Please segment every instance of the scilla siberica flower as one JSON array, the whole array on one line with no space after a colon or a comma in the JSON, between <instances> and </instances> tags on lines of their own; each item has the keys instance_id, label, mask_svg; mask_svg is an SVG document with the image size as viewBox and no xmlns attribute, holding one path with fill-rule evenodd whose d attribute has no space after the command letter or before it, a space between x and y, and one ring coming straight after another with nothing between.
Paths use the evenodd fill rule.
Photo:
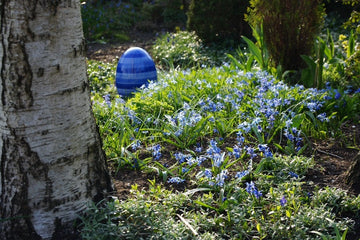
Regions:
<instances>
[{"instance_id":1,"label":"scilla siberica flower","mask_svg":"<svg viewBox=\"0 0 360 240\"><path fill-rule=\"evenodd\" d=\"M317 116L317 118L322 122L329 122L329 119L326 115L326 113L322 113Z\"/></svg>"},{"instance_id":2,"label":"scilla siberica flower","mask_svg":"<svg viewBox=\"0 0 360 240\"><path fill-rule=\"evenodd\" d=\"M254 195L258 200L262 195L262 193L258 190L253 181L249 182L251 183L246 182L246 190L248 193Z\"/></svg>"},{"instance_id":3,"label":"scilla siberica flower","mask_svg":"<svg viewBox=\"0 0 360 240\"><path fill-rule=\"evenodd\" d=\"M160 159L162 155L160 151L161 149L161 148L160 144L158 144L152 147L152 152L153 150L152 154L155 160L159 160Z\"/></svg>"},{"instance_id":4,"label":"scilla siberica flower","mask_svg":"<svg viewBox=\"0 0 360 240\"><path fill-rule=\"evenodd\" d=\"M235 145L233 148L233 151L231 152L234 156L236 160L237 159L240 158L242 150L239 146Z\"/></svg>"},{"instance_id":5,"label":"scilla siberica flower","mask_svg":"<svg viewBox=\"0 0 360 240\"><path fill-rule=\"evenodd\" d=\"M185 182L185 180L178 177L173 177L169 179L168 182L169 183L177 183L177 184Z\"/></svg>"},{"instance_id":6,"label":"scilla siberica flower","mask_svg":"<svg viewBox=\"0 0 360 240\"><path fill-rule=\"evenodd\" d=\"M228 171L226 170L222 170L215 178L216 183L214 183L218 186L223 187L225 183L225 179L228 178L227 173L228 175Z\"/></svg>"},{"instance_id":7,"label":"scilla siberica flower","mask_svg":"<svg viewBox=\"0 0 360 240\"><path fill-rule=\"evenodd\" d=\"M240 131L239 130L236 134L237 136L237 140L240 146L245 142L245 138L246 137L242 136L242 132Z\"/></svg>"},{"instance_id":8,"label":"scilla siberica flower","mask_svg":"<svg viewBox=\"0 0 360 240\"><path fill-rule=\"evenodd\" d=\"M290 178L291 177L293 177L297 179L299 176L295 173L291 171L289 171Z\"/></svg>"},{"instance_id":9,"label":"scilla siberica flower","mask_svg":"<svg viewBox=\"0 0 360 240\"><path fill-rule=\"evenodd\" d=\"M237 172L235 176L236 178L240 179L249 174L249 171L247 170L245 170L241 172Z\"/></svg>"},{"instance_id":10,"label":"scilla siberica flower","mask_svg":"<svg viewBox=\"0 0 360 240\"><path fill-rule=\"evenodd\" d=\"M267 145L268 144L259 144L258 147L261 152L263 152L263 153L265 157L265 158L272 157L273 155L270 149Z\"/></svg>"},{"instance_id":11,"label":"scilla siberica flower","mask_svg":"<svg viewBox=\"0 0 360 240\"><path fill-rule=\"evenodd\" d=\"M321 102L317 101L313 101L315 100L312 101L308 103L307 102L307 106L311 112L315 112L321 108L323 104Z\"/></svg>"},{"instance_id":12,"label":"scilla siberica flower","mask_svg":"<svg viewBox=\"0 0 360 240\"><path fill-rule=\"evenodd\" d=\"M212 171L209 169L205 169L204 172L205 177L207 177L209 179L213 178L212 177Z\"/></svg>"},{"instance_id":13,"label":"scilla siberica flower","mask_svg":"<svg viewBox=\"0 0 360 240\"><path fill-rule=\"evenodd\" d=\"M254 148L250 147L246 147L247 152L249 155L251 159L252 159L258 155L256 154Z\"/></svg>"},{"instance_id":14,"label":"scilla siberica flower","mask_svg":"<svg viewBox=\"0 0 360 240\"><path fill-rule=\"evenodd\" d=\"M111 103L110 94L105 94L107 95L103 96L104 99L106 104L109 106L107 107L111 107Z\"/></svg>"},{"instance_id":15,"label":"scilla siberica flower","mask_svg":"<svg viewBox=\"0 0 360 240\"><path fill-rule=\"evenodd\" d=\"M287 202L286 198L285 197L284 195L280 200L280 204L283 208Z\"/></svg>"},{"instance_id":16,"label":"scilla siberica flower","mask_svg":"<svg viewBox=\"0 0 360 240\"><path fill-rule=\"evenodd\" d=\"M138 149L141 145L141 141L139 140L134 141L131 145L133 151L134 149L134 151Z\"/></svg>"}]
</instances>

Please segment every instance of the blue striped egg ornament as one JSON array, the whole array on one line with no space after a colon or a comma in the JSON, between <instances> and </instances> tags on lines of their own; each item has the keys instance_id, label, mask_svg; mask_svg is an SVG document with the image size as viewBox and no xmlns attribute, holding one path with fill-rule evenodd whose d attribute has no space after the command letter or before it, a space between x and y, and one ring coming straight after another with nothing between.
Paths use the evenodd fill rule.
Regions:
<instances>
[{"instance_id":1,"label":"blue striped egg ornament","mask_svg":"<svg viewBox=\"0 0 360 240\"><path fill-rule=\"evenodd\" d=\"M129 96L144 84L147 86L150 81L157 81L157 73L154 62L151 57L144 49L137 47L132 47L125 51L119 60L117 67L116 74L116 80L115 84L119 95L124 96Z\"/></svg>"}]
</instances>

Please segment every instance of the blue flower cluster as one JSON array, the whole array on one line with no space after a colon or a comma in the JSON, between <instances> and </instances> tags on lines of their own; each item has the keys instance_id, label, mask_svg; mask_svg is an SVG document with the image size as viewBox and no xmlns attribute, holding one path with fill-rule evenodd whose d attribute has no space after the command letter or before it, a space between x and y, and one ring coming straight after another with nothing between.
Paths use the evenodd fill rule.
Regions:
<instances>
[{"instance_id":1,"label":"blue flower cluster","mask_svg":"<svg viewBox=\"0 0 360 240\"><path fill-rule=\"evenodd\" d=\"M159 160L161 157L162 156L161 151L161 146L162 145L158 144L152 147L152 149L153 152L152 153L153 157L155 160Z\"/></svg>"},{"instance_id":2,"label":"blue flower cluster","mask_svg":"<svg viewBox=\"0 0 360 240\"><path fill-rule=\"evenodd\" d=\"M251 183L247 182L246 183L246 190L249 194L254 195L258 200L261 196L262 198L262 194L261 191L258 190L253 181L249 182Z\"/></svg>"},{"instance_id":3,"label":"blue flower cluster","mask_svg":"<svg viewBox=\"0 0 360 240\"><path fill-rule=\"evenodd\" d=\"M272 158L274 146L271 141L284 135L287 140L285 144L291 144L297 152L304 146L303 140L305 136L300 124L293 119L301 113L311 114L321 122L329 122L331 117L324 110L328 99L336 100L342 98L341 94L331 89L320 90L314 89L306 89L302 86L289 86L263 71L247 73L238 71L230 77L215 71L224 71L216 68L211 70L213 75L218 76L218 82L210 81L206 79L205 73L198 75L190 71L177 71L167 76L167 82L160 80L149 84L149 87L141 91L141 99L151 99L162 91L168 96L168 103L176 102L173 112L168 112L155 117L143 116L141 111L135 111L130 108L124 107L122 116L128 120L130 124L140 135L147 131L146 139L150 139L153 132L158 133L170 144L177 139L181 141L195 132L194 128L206 138L196 137L192 144L199 141L196 146L182 147L178 149L186 149L187 153L177 152L173 155L177 162L179 177L173 177L169 179L170 183L184 183L186 174L194 170L200 172L195 176L199 176L211 186L218 187L224 187L227 180L232 177L231 168L227 166L233 162L244 164L242 162L260 158ZM261 192L257 189L254 182L246 183L246 191L258 198L262 196ZM161 157L161 146L157 144L150 148L153 158L158 161ZM156 120L164 128L154 130L144 129L145 124ZM251 173L252 167L248 167L245 171L235 173L235 178L241 179ZM141 140L132 140L131 146L134 151L141 149ZM194 88L194 92L183 98L179 97L181 90ZM236 137L236 141L232 141L233 145L229 147L229 142L221 137ZM289 176L297 178L297 174L289 172ZM200 123L207 126L201 128L196 128ZM200 91L207 91L202 95L195 95ZM210 138L208 145L204 144ZM227 126L231 131L226 132ZM225 141L227 145L220 145ZM184 81L182 85L178 83Z\"/></svg>"},{"instance_id":4,"label":"blue flower cluster","mask_svg":"<svg viewBox=\"0 0 360 240\"><path fill-rule=\"evenodd\" d=\"M174 183L178 184L186 182L184 181L186 180L179 178L181 177L173 177L169 179L168 182L169 183Z\"/></svg>"}]
</instances>

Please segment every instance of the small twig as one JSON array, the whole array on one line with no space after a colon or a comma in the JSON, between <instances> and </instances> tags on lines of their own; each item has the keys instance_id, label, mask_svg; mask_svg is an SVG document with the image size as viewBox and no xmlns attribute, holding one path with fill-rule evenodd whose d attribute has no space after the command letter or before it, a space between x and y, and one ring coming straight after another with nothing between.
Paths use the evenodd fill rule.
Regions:
<instances>
[{"instance_id":1,"label":"small twig","mask_svg":"<svg viewBox=\"0 0 360 240\"><path fill-rule=\"evenodd\" d=\"M318 152L331 156L341 159L345 159L343 157L339 156L338 155L323 151L324 150L316 149Z\"/></svg>"},{"instance_id":2,"label":"small twig","mask_svg":"<svg viewBox=\"0 0 360 240\"><path fill-rule=\"evenodd\" d=\"M177 214L177 215L180 219L191 231L194 235L195 236L199 235L198 234L195 230L189 223L186 219L184 219L181 215Z\"/></svg>"}]
</instances>

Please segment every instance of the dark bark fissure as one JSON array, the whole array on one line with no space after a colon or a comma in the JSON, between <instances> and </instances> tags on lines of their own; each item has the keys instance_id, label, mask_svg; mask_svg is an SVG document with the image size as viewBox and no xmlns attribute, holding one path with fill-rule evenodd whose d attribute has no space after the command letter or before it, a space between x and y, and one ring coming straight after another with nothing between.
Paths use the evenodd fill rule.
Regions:
<instances>
[{"instance_id":1,"label":"dark bark fissure","mask_svg":"<svg viewBox=\"0 0 360 240\"><path fill-rule=\"evenodd\" d=\"M72 94L70 93L77 92L80 88L83 93L87 88L88 90L89 86L89 85L87 81L83 81L81 85L74 87L65 89L58 92L55 94L61 95Z\"/></svg>"},{"instance_id":2,"label":"dark bark fissure","mask_svg":"<svg viewBox=\"0 0 360 240\"><path fill-rule=\"evenodd\" d=\"M346 183L353 189L358 192L360 192L360 151L354 158L352 161L353 162L346 174Z\"/></svg>"},{"instance_id":3,"label":"dark bark fissure","mask_svg":"<svg viewBox=\"0 0 360 240\"><path fill-rule=\"evenodd\" d=\"M73 45L72 48L73 46L73 55L74 57L81 56L85 56L86 52L86 44L85 39L82 39L81 43L77 46Z\"/></svg>"},{"instance_id":4,"label":"dark bark fissure","mask_svg":"<svg viewBox=\"0 0 360 240\"><path fill-rule=\"evenodd\" d=\"M1 17L0 27L1 33L3 37L1 37L1 46L3 50L3 55L1 61L1 73L0 71L1 77L1 81L2 86L5 86L5 77L4 68L6 60L7 55L5 50L6 45L4 40L4 32L6 32L5 6L7 2L8 1L2 0L1 1L1 7L0 11ZM1 97L2 104L4 107L5 103L5 96L4 91L5 93L4 87L2 88Z\"/></svg>"},{"instance_id":5,"label":"dark bark fissure","mask_svg":"<svg viewBox=\"0 0 360 240\"><path fill-rule=\"evenodd\" d=\"M11 130L9 136L4 140L2 152L3 152L1 161L2 163L1 173L3 186L1 197L0 205L5 207L1 207L1 215L4 220L1 231L0 238L3 239L42 239L36 233L30 218L32 206L28 206L28 198L29 176L30 175L35 179L46 182L50 182L47 175L48 171L48 167L41 162L37 154L31 150L29 145L23 138L16 135L15 130ZM46 186L46 199L51 198L52 188L51 184Z\"/></svg>"},{"instance_id":6,"label":"dark bark fissure","mask_svg":"<svg viewBox=\"0 0 360 240\"><path fill-rule=\"evenodd\" d=\"M55 16L57 12L57 11L59 4L64 0L50 0L52 1L46 0L40 0L39 2L39 6L40 6L45 9L50 9L51 13Z\"/></svg>"},{"instance_id":7,"label":"dark bark fissure","mask_svg":"<svg viewBox=\"0 0 360 240\"><path fill-rule=\"evenodd\" d=\"M108 173L106 168L108 167L106 162L105 157L102 153L103 153L101 145L96 143L101 143L101 141L97 136L93 136L98 140L94 145L88 147L88 155L92 153L95 153L94 159L96 159L95 163L93 167L95 169L91 172L98 174L95 176L88 176L90 180L94 179L95 180L90 183L93 187L87 189L93 189L95 186L96 190L96 195L92 197L92 200L96 203L97 203L104 199L111 193L114 191L114 187L112 186L111 179L110 175L106 173ZM88 192L88 195L91 196L91 192Z\"/></svg>"},{"instance_id":8,"label":"dark bark fissure","mask_svg":"<svg viewBox=\"0 0 360 240\"><path fill-rule=\"evenodd\" d=\"M29 21L35 18L36 5L37 1L24 1L23 5L24 7L23 11L25 18L22 20L18 19L19 28L13 24L9 26L6 24L5 20L9 18L13 14L8 6L9 0L2 0L2 21L1 32L3 36L2 43L4 55L2 61L2 73L1 73L3 84L3 93L2 98L4 107L15 109L25 109L31 107L33 103L33 98L31 89L32 83L33 75L24 44L35 37L29 26ZM4 67L8 65L8 69ZM4 39L5 35L8 38Z\"/></svg>"}]
</instances>

